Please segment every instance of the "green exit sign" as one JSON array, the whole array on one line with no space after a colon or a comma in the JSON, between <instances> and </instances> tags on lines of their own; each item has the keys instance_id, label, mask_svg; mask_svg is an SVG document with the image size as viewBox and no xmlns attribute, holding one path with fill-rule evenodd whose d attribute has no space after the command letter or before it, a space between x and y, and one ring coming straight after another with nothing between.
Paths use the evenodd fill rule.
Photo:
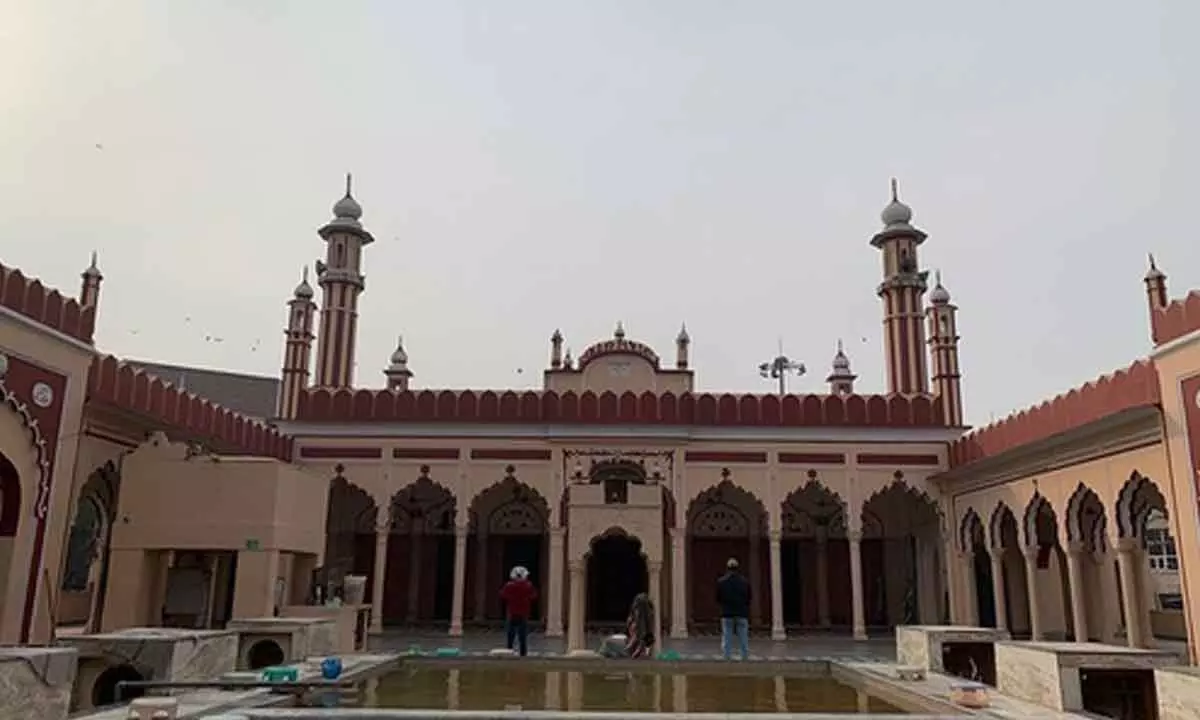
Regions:
<instances>
[{"instance_id":1,"label":"green exit sign","mask_svg":"<svg viewBox=\"0 0 1200 720\"><path fill-rule=\"evenodd\" d=\"M261 550L261 544L260 540L255 538L251 538L246 540L245 545L245 549L249 551L256 551Z\"/></svg>"}]
</instances>

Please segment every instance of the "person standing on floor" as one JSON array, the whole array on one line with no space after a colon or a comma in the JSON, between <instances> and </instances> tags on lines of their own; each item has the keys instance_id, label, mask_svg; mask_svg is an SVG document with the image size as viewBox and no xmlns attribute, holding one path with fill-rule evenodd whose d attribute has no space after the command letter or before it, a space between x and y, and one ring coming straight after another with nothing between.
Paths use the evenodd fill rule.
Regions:
<instances>
[{"instance_id":1,"label":"person standing on floor","mask_svg":"<svg viewBox=\"0 0 1200 720\"><path fill-rule=\"evenodd\" d=\"M528 570L520 565L512 569L509 581L501 588L500 597L505 606L506 647L512 651L515 640L518 645L519 655L523 657L527 655L528 635L528 622L533 602L538 596L537 590L528 578L529 574Z\"/></svg>"},{"instance_id":2,"label":"person standing on floor","mask_svg":"<svg viewBox=\"0 0 1200 720\"><path fill-rule=\"evenodd\" d=\"M738 571L739 563L734 557L727 561L727 572L717 581L716 596L721 612L722 653L725 659L731 659L733 642L735 635L739 644L740 656L743 661L749 659L749 613L751 598L751 588L747 579Z\"/></svg>"}]
</instances>

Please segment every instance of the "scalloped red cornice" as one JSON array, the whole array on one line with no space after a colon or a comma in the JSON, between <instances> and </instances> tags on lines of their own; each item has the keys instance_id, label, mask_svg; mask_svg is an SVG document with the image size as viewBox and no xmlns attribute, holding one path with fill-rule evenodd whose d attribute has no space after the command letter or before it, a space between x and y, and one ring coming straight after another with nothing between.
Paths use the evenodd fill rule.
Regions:
<instances>
[{"instance_id":1,"label":"scalloped red cornice","mask_svg":"<svg viewBox=\"0 0 1200 720\"><path fill-rule=\"evenodd\" d=\"M82 308L76 300L64 296L56 290L45 287L39 280L27 277L19 270L0 264L0 304L42 325L87 343L92 343L95 319L93 307Z\"/></svg>"},{"instance_id":2,"label":"scalloped red cornice","mask_svg":"<svg viewBox=\"0 0 1200 720\"><path fill-rule=\"evenodd\" d=\"M1156 405L1160 402L1159 380L1152 360L1139 360L1130 366L1087 383L1033 407L1016 413L964 436L950 445L950 467L957 467L1074 429L1121 411L1137 407Z\"/></svg>"},{"instance_id":3,"label":"scalloped red cornice","mask_svg":"<svg viewBox=\"0 0 1200 720\"><path fill-rule=\"evenodd\" d=\"M244 416L191 393L181 390L153 375L134 368L109 355L95 358L90 369L88 384L88 401L107 403L184 431L194 436L214 441L224 450L228 449L241 454L277 458L288 462L292 458L293 440L265 422Z\"/></svg>"},{"instance_id":4,"label":"scalloped red cornice","mask_svg":"<svg viewBox=\"0 0 1200 720\"><path fill-rule=\"evenodd\" d=\"M1172 301L1164 308L1153 310L1151 315L1152 333L1153 340L1156 345L1161 345L1183 336L1200 328L1200 291L1193 290L1185 298Z\"/></svg>"},{"instance_id":5,"label":"scalloped red cornice","mask_svg":"<svg viewBox=\"0 0 1200 720\"><path fill-rule=\"evenodd\" d=\"M306 422L404 422L626 424L734 426L761 427L835 426L892 427L940 427L940 401L930 397L802 395L700 394L613 393L534 391L412 391L329 389L310 389L301 395L297 419Z\"/></svg>"}]
</instances>

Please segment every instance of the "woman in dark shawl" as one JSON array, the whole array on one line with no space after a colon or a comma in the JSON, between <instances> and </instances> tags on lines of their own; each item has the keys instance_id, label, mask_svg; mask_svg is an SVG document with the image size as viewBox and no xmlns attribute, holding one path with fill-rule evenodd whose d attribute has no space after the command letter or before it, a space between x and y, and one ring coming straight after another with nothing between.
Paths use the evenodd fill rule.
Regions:
<instances>
[{"instance_id":1,"label":"woman in dark shawl","mask_svg":"<svg viewBox=\"0 0 1200 720\"><path fill-rule=\"evenodd\" d=\"M626 649L629 656L635 658L649 656L655 641L655 612L653 604L646 592L637 594L633 600L627 624L627 632L628 642Z\"/></svg>"}]
</instances>

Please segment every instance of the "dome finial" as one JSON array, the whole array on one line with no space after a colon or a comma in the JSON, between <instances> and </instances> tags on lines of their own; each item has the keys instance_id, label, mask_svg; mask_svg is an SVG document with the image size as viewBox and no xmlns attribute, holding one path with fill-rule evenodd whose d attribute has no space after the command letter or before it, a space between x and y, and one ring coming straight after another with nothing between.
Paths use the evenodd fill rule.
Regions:
<instances>
[{"instance_id":1,"label":"dome finial","mask_svg":"<svg viewBox=\"0 0 1200 720\"><path fill-rule=\"evenodd\" d=\"M346 172L346 184L345 197L352 197L352 173ZM893 195L895 192L893 189Z\"/></svg>"},{"instance_id":2,"label":"dome finial","mask_svg":"<svg viewBox=\"0 0 1200 720\"><path fill-rule=\"evenodd\" d=\"M299 299L308 300L313 297L313 290L309 283L309 271L306 265L302 271L302 279L294 291L294 297Z\"/></svg>"},{"instance_id":3,"label":"dome finial","mask_svg":"<svg viewBox=\"0 0 1200 720\"><path fill-rule=\"evenodd\" d=\"M615 328L614 333L614 338L618 340L623 340L626 334L623 325L622 321L618 321Z\"/></svg>"},{"instance_id":4,"label":"dome finial","mask_svg":"<svg viewBox=\"0 0 1200 720\"><path fill-rule=\"evenodd\" d=\"M1145 281L1155 281L1164 280L1166 276L1157 266L1153 253L1148 253L1149 268L1145 276Z\"/></svg>"},{"instance_id":5,"label":"dome finial","mask_svg":"<svg viewBox=\"0 0 1200 720\"><path fill-rule=\"evenodd\" d=\"M690 336L686 328L686 323L681 323L681 327L676 339L677 343L681 343L685 344L690 342Z\"/></svg>"},{"instance_id":6,"label":"dome finial","mask_svg":"<svg viewBox=\"0 0 1200 720\"><path fill-rule=\"evenodd\" d=\"M912 217L912 212L911 208L899 200L898 187L898 180L894 177L890 180L891 200L881 213L881 220L886 228L908 228Z\"/></svg>"},{"instance_id":7,"label":"dome finial","mask_svg":"<svg viewBox=\"0 0 1200 720\"><path fill-rule=\"evenodd\" d=\"M929 297L932 304L936 306L940 306L948 304L951 300L950 294L942 283L941 273L940 270L935 270L935 286L931 292Z\"/></svg>"}]
</instances>

